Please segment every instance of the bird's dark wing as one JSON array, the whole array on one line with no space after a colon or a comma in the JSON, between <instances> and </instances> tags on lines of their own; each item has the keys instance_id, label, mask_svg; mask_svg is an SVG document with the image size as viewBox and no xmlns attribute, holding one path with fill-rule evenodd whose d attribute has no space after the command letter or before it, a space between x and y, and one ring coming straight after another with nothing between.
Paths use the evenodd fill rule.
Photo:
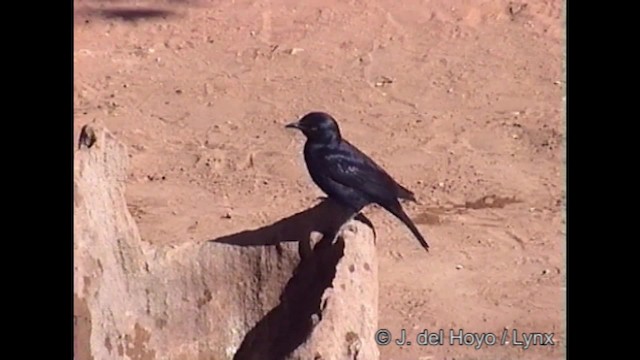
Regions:
<instances>
[{"instance_id":1,"label":"bird's dark wing","mask_svg":"<svg viewBox=\"0 0 640 360\"><path fill-rule=\"evenodd\" d=\"M373 201L383 203L394 202L398 197L403 198L412 198L413 194L399 184L369 157L344 140L340 147L323 153L323 157L324 167L331 179L341 184L357 190L367 195Z\"/></svg>"}]
</instances>

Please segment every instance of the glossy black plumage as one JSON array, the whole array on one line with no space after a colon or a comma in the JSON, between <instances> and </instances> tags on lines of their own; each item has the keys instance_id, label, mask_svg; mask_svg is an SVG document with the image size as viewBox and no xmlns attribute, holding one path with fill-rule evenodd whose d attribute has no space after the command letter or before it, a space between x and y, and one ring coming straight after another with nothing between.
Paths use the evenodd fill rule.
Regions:
<instances>
[{"instance_id":1,"label":"glossy black plumage","mask_svg":"<svg viewBox=\"0 0 640 360\"><path fill-rule=\"evenodd\" d=\"M353 211L355 216L363 207L375 203L381 206L399 219L408 227L424 248L428 251L429 245L402 208L399 199L416 201L414 194L398 183L383 169L364 153L342 138L337 122L329 114L321 112L311 112L306 115L296 122L285 127L298 129L308 138L304 147L304 157L310 176L317 186L331 198Z\"/></svg>"}]
</instances>

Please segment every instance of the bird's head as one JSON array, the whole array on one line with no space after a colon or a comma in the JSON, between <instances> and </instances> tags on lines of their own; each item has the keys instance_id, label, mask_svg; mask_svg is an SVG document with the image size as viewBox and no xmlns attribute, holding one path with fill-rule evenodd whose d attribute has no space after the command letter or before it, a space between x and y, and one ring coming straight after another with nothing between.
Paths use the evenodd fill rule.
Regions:
<instances>
[{"instance_id":1,"label":"bird's head","mask_svg":"<svg viewBox=\"0 0 640 360\"><path fill-rule=\"evenodd\" d=\"M306 136L309 141L320 143L329 143L341 140L341 136L339 127L335 119L329 114L322 112L310 112L297 121L286 125L285 128L294 128L299 130Z\"/></svg>"}]
</instances>

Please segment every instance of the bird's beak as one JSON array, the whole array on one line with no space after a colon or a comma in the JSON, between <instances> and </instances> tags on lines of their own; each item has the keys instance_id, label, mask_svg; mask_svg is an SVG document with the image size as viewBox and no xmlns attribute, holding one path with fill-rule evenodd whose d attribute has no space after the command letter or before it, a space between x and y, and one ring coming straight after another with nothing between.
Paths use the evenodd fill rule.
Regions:
<instances>
[{"instance_id":1,"label":"bird's beak","mask_svg":"<svg viewBox=\"0 0 640 360\"><path fill-rule=\"evenodd\" d=\"M285 128L289 128L300 129L299 123L297 121L295 122L290 123L286 125L285 124Z\"/></svg>"}]
</instances>

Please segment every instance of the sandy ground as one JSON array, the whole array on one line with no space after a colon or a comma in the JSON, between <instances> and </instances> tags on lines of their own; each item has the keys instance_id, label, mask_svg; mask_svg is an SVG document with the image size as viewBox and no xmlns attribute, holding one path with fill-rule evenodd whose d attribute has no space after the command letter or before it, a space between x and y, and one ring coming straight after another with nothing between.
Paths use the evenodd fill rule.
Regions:
<instances>
[{"instance_id":1,"label":"sandy ground","mask_svg":"<svg viewBox=\"0 0 640 360\"><path fill-rule=\"evenodd\" d=\"M381 359L561 359L564 355L565 239L563 173L564 19L561 0L542 0L525 2L444 0L298 1L289 0L221 1L75 1L74 95L76 136L82 125L95 119L109 127L129 147L132 163L126 196L145 242L164 244L201 241L264 226L314 205L322 194L309 179L301 154L303 142L301 134L283 129L284 124L311 110L328 111L338 119L345 137L376 159L399 181L414 191L421 203L405 205L432 247L427 255L401 223L377 207L366 208L365 213L377 227L380 264L380 325L397 337L404 328L410 341L422 330L445 330L444 345L380 345ZM480 347L449 345L449 330L496 334L497 345ZM554 346L514 346L513 333L553 333ZM509 344L499 345L504 329L508 329Z\"/></svg>"}]
</instances>

